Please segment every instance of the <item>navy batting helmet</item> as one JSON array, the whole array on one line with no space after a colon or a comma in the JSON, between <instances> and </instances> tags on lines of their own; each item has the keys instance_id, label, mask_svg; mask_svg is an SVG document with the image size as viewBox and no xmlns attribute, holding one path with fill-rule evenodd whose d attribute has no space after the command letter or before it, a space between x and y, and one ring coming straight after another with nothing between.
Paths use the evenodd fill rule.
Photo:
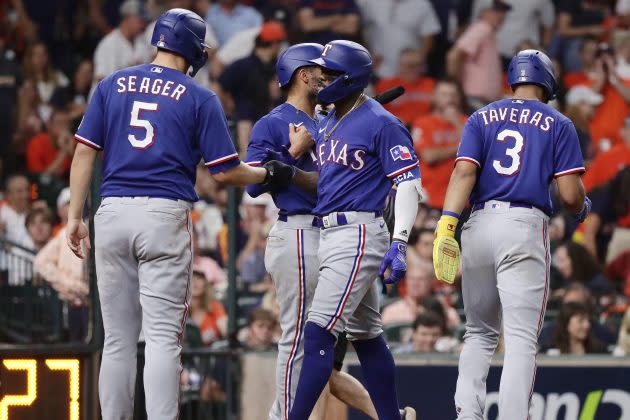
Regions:
<instances>
[{"instance_id":1,"label":"navy batting helmet","mask_svg":"<svg viewBox=\"0 0 630 420\"><path fill-rule=\"evenodd\" d=\"M325 45L323 52L319 58L312 60L312 62L326 69L339 72L342 74L329 85L318 93L318 100L324 103L333 103L351 94L362 90L368 85L372 71L372 59L366 48L359 44L348 40L335 40Z\"/></svg>"},{"instance_id":2,"label":"navy batting helmet","mask_svg":"<svg viewBox=\"0 0 630 420\"><path fill-rule=\"evenodd\" d=\"M300 43L292 46L283 51L278 58L276 65L276 73L281 87L287 85L290 81L294 73L301 67L314 65L311 60L319 58L324 48L323 45L316 43Z\"/></svg>"},{"instance_id":3,"label":"navy batting helmet","mask_svg":"<svg viewBox=\"0 0 630 420\"><path fill-rule=\"evenodd\" d=\"M205 40L206 28L204 20L196 14L186 9L177 8L166 11L162 14L156 22L151 41L152 45L162 49L170 51L180 55L184 58L192 68L189 76L194 77L198 70L204 65L207 60L207 56Z\"/></svg>"},{"instance_id":4,"label":"navy batting helmet","mask_svg":"<svg viewBox=\"0 0 630 420\"><path fill-rule=\"evenodd\" d=\"M508 82L512 89L521 84L532 84L537 85L543 88L549 101L555 98L558 87L552 63L548 56L539 50L530 49L521 51L514 56L509 64L508 73Z\"/></svg>"}]
</instances>

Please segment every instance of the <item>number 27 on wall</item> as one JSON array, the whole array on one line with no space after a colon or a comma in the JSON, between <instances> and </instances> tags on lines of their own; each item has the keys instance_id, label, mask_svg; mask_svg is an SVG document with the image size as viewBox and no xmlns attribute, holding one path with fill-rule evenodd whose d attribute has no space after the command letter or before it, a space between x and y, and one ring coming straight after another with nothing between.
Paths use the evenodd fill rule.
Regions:
<instances>
[{"instance_id":1,"label":"number 27 on wall","mask_svg":"<svg viewBox=\"0 0 630 420\"><path fill-rule=\"evenodd\" d=\"M0 402L0 420L9 420L9 408L12 406L30 406L37 398L37 360L33 359L4 359L3 364L8 371L26 371L27 390L25 395L5 395ZM46 359L45 364L50 370L57 371L68 371L69 375L69 420L79 420L79 379L80 367L78 359Z\"/></svg>"}]
</instances>

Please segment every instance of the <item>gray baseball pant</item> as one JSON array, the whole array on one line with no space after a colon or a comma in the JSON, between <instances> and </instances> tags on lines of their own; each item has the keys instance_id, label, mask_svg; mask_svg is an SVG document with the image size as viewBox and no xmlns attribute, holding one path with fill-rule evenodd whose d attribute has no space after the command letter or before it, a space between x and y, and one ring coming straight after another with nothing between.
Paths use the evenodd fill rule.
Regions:
<instances>
[{"instance_id":1,"label":"gray baseball pant","mask_svg":"<svg viewBox=\"0 0 630 420\"><path fill-rule=\"evenodd\" d=\"M139 334L142 329L146 343L145 352L144 381L148 420L175 420L178 416L181 341L188 309L190 280L192 272L191 203L158 198L140 197L106 197L95 215L95 247L97 282L105 332L105 339L99 379L99 394L103 420L132 420L136 370L136 353Z\"/></svg>"},{"instance_id":2,"label":"gray baseball pant","mask_svg":"<svg viewBox=\"0 0 630 420\"><path fill-rule=\"evenodd\" d=\"M486 392L486 380L492 356L497 346L502 320L503 324L505 351L499 393L499 420L528 419L529 405L534 386L538 335L542 326L548 293L550 255L548 233L548 216L538 209L511 207L509 203L497 201L488 201L483 209L474 211L463 227L462 236L462 288L466 318L465 342L459 359L459 372L455 400L459 420L469 419L484 420Z\"/></svg>"}]
</instances>

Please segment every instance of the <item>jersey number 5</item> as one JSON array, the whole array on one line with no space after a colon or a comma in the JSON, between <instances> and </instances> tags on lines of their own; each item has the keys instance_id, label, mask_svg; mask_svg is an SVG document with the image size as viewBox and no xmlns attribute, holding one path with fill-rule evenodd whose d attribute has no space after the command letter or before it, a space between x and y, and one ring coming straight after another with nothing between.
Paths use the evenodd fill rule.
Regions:
<instances>
[{"instance_id":1,"label":"jersey number 5","mask_svg":"<svg viewBox=\"0 0 630 420\"><path fill-rule=\"evenodd\" d=\"M140 112L143 111L153 112L158 110L159 106L157 103L151 103L138 101L134 101L133 104L131 114L130 127L137 128L143 128L146 132L144 139L139 139L133 134L128 134L128 139L134 149L146 149L153 144L155 136L155 130L150 121L140 118Z\"/></svg>"},{"instance_id":2,"label":"jersey number 5","mask_svg":"<svg viewBox=\"0 0 630 420\"><path fill-rule=\"evenodd\" d=\"M511 138L515 140L514 147L508 148L505 152L507 156L511 157L512 160L510 166L503 166L500 160L493 160L493 168L501 175L509 176L513 175L519 171L521 160L520 154L524 146L524 138L518 131L506 129L498 133L497 141L502 142Z\"/></svg>"}]
</instances>

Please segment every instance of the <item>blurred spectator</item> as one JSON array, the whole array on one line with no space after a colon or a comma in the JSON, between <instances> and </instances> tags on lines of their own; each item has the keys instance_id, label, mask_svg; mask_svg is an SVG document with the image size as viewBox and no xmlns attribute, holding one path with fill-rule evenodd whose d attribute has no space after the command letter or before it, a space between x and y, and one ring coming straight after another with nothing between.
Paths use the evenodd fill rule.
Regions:
<instances>
[{"instance_id":1,"label":"blurred spectator","mask_svg":"<svg viewBox=\"0 0 630 420\"><path fill-rule=\"evenodd\" d=\"M383 325L407 322L411 324L417 316L421 313L423 309L420 305L421 300L431 294L431 287L434 279L433 274L433 265L429 262L423 261L409 267L404 280L406 287L406 295L383 309L382 316L382 321Z\"/></svg>"},{"instance_id":2,"label":"blurred spectator","mask_svg":"<svg viewBox=\"0 0 630 420\"><path fill-rule=\"evenodd\" d=\"M609 150L597 154L592 162L583 178L583 181L586 191L589 192L595 188L602 185L611 180L625 167L630 166L630 116L624 120L624 126L620 131L623 142L614 146Z\"/></svg>"},{"instance_id":3,"label":"blurred spectator","mask_svg":"<svg viewBox=\"0 0 630 420\"><path fill-rule=\"evenodd\" d=\"M554 266L558 271L561 277L561 281L560 288L566 287L568 284L576 282L586 285L590 291L597 295L610 292L612 289L610 282L602 273L602 269L597 261L587 250L584 246L571 241L568 241L557 247L554 252L552 262Z\"/></svg>"},{"instance_id":4,"label":"blurred spectator","mask_svg":"<svg viewBox=\"0 0 630 420\"><path fill-rule=\"evenodd\" d=\"M55 109L47 125L47 131L42 133L38 134L29 140L26 151L27 169L30 173L37 174L47 174L60 177L68 174L70 168L71 158L74 152L75 142L70 130L70 126L69 113L61 109Z\"/></svg>"},{"instance_id":5,"label":"blurred spectator","mask_svg":"<svg viewBox=\"0 0 630 420\"><path fill-rule=\"evenodd\" d=\"M505 0L512 8L506 15L505 22L497 34L499 45L499 49L505 68L516 51L519 44L524 40L528 40L535 45L541 45L543 49L551 43L555 20L553 0L531 0L527 1L517 0Z\"/></svg>"},{"instance_id":6,"label":"blurred spectator","mask_svg":"<svg viewBox=\"0 0 630 420\"><path fill-rule=\"evenodd\" d=\"M49 241L37 254L34 261L34 269L59 293L59 297L70 304L76 306L86 306L89 293L89 288L83 263L70 249L66 244L65 231L63 227L60 232Z\"/></svg>"},{"instance_id":7,"label":"blurred spectator","mask_svg":"<svg viewBox=\"0 0 630 420\"><path fill-rule=\"evenodd\" d=\"M67 109L69 110L69 116L72 121L79 120L83 115L86 109L93 80L94 70L92 61L89 59L84 59L78 64L71 84L63 87L57 87L53 93L50 102L53 107Z\"/></svg>"},{"instance_id":8,"label":"blurred spectator","mask_svg":"<svg viewBox=\"0 0 630 420\"><path fill-rule=\"evenodd\" d=\"M207 256L203 256L200 252L198 238L198 234L193 234L193 269L203 274L206 281L216 288L221 289L225 289L227 286L227 277L225 273L215 260Z\"/></svg>"},{"instance_id":9,"label":"blurred spectator","mask_svg":"<svg viewBox=\"0 0 630 420\"><path fill-rule=\"evenodd\" d=\"M6 239L20 245L27 245L30 241L25 221L31 205L30 189L30 185L26 176L19 174L8 175L5 181L4 190L4 201L0 205L0 232L4 235Z\"/></svg>"},{"instance_id":10,"label":"blurred spectator","mask_svg":"<svg viewBox=\"0 0 630 420\"><path fill-rule=\"evenodd\" d=\"M431 262L433 257L432 252L433 252L434 230L430 228L423 228L414 229L411 234L409 240L408 258L409 258L411 264L413 264L419 260Z\"/></svg>"},{"instance_id":11,"label":"blurred spectator","mask_svg":"<svg viewBox=\"0 0 630 420\"><path fill-rule=\"evenodd\" d=\"M433 38L433 47L427 57L426 61L428 66L427 73L433 77L442 77L446 72L446 54L452 45L457 33L461 29L458 25L458 8L467 7L470 3L457 0L429 0L437 16L441 29Z\"/></svg>"},{"instance_id":12,"label":"blurred spectator","mask_svg":"<svg viewBox=\"0 0 630 420\"><path fill-rule=\"evenodd\" d=\"M314 42L322 44L326 44L332 40L341 39L357 40L360 34L360 13L355 0L299 0L297 4L297 14L298 26L304 37L304 42Z\"/></svg>"},{"instance_id":13,"label":"blurred spectator","mask_svg":"<svg viewBox=\"0 0 630 420\"><path fill-rule=\"evenodd\" d=\"M403 75L401 54L406 50L415 50L419 53L418 74L422 71L428 54L432 49L434 36L440 32L440 23L431 3L427 0L365 0L360 3L362 22L366 39L376 64L376 73L383 78L391 78L398 74Z\"/></svg>"},{"instance_id":14,"label":"blurred spectator","mask_svg":"<svg viewBox=\"0 0 630 420\"><path fill-rule=\"evenodd\" d=\"M22 73L19 65L12 60L7 58L4 46L4 42L0 35L0 109L4 110L0 114L0 176L6 172L4 167L9 153L13 152L11 144L16 127L16 123L18 116L18 109L20 108L15 106L18 101L18 88L22 83Z\"/></svg>"},{"instance_id":15,"label":"blurred spectator","mask_svg":"<svg viewBox=\"0 0 630 420\"><path fill-rule=\"evenodd\" d=\"M238 150L243 155L246 151L250 133L254 122L261 118L279 98L280 94L275 75L275 63L280 50L280 45L286 38L286 32L280 24L275 22L266 22L256 39L253 53L249 56L233 63L225 69L219 78L217 92L221 98L225 108L230 109L232 103L234 108L233 117L237 125Z\"/></svg>"},{"instance_id":16,"label":"blurred spectator","mask_svg":"<svg viewBox=\"0 0 630 420\"><path fill-rule=\"evenodd\" d=\"M197 175L195 188L200 200L194 203L194 210L193 215L197 215L194 221L194 230L198 248L198 253L216 253L218 248L217 239L223 224L223 217L222 213L223 201L222 194L225 190L220 190L217 186L216 182L209 173L205 165L201 164L197 166Z\"/></svg>"},{"instance_id":17,"label":"blurred spectator","mask_svg":"<svg viewBox=\"0 0 630 420\"><path fill-rule=\"evenodd\" d=\"M584 244L591 254L601 261L607 261L608 248L614 232L617 227L630 228L630 166L623 169L609 182L591 191L589 195L593 203L592 210L585 223L584 234Z\"/></svg>"},{"instance_id":18,"label":"blurred spectator","mask_svg":"<svg viewBox=\"0 0 630 420\"><path fill-rule=\"evenodd\" d=\"M375 89L377 94L399 85L403 86L405 90L404 94L395 100L385 105L385 108L396 116L408 127L411 125L412 121L420 115L426 114L430 111L431 105L431 97L435 84L435 79L423 76L423 70L424 64L423 57L419 50L415 49L405 49L400 53L398 71L398 75L390 78L382 79L376 84Z\"/></svg>"},{"instance_id":19,"label":"blurred spectator","mask_svg":"<svg viewBox=\"0 0 630 420\"><path fill-rule=\"evenodd\" d=\"M203 272L194 270L192 275L191 288L190 319L200 330L202 341L205 346L209 346L214 342L225 336L227 329L227 316L222 304L214 296L213 286L207 281Z\"/></svg>"},{"instance_id":20,"label":"blurred spectator","mask_svg":"<svg viewBox=\"0 0 630 420\"><path fill-rule=\"evenodd\" d=\"M218 45L222 47L232 36L241 31L261 26L263 22L263 17L257 10L252 7L240 4L238 0L219 0L210 6L207 13L206 20L214 31Z\"/></svg>"},{"instance_id":21,"label":"blurred spectator","mask_svg":"<svg viewBox=\"0 0 630 420\"><path fill-rule=\"evenodd\" d=\"M418 117L413 123L412 135L414 143L414 149L420 158L423 186L429 197L425 197L431 207L441 209L443 204L459 143L460 136L467 117L462 111L463 101L461 88L455 79L442 79L437 82L433 91L433 108L430 114Z\"/></svg>"},{"instance_id":22,"label":"blurred spectator","mask_svg":"<svg viewBox=\"0 0 630 420\"><path fill-rule=\"evenodd\" d=\"M630 306L624 316L619 331L619 336L617 344L613 352L614 355L619 356L623 356L630 355Z\"/></svg>"},{"instance_id":23,"label":"blurred spectator","mask_svg":"<svg viewBox=\"0 0 630 420\"><path fill-rule=\"evenodd\" d=\"M53 67L49 55L47 46L42 42L37 42L30 47L27 51L24 62L24 68L25 76L35 81L39 97L43 103L48 104L56 88L63 88L68 86L70 82L66 76L61 72ZM48 115L42 115L44 120L48 120Z\"/></svg>"},{"instance_id":24,"label":"blurred spectator","mask_svg":"<svg viewBox=\"0 0 630 420\"><path fill-rule=\"evenodd\" d=\"M601 353L606 351L593 334L591 327L591 311L588 306L577 302L568 302L562 306L560 313L556 321L555 331L552 343L553 348L548 350L548 354L578 354Z\"/></svg>"},{"instance_id":25,"label":"blurred spectator","mask_svg":"<svg viewBox=\"0 0 630 420\"><path fill-rule=\"evenodd\" d=\"M599 51L599 43L597 39L593 37L583 37L579 50L580 68L574 71L565 71L565 75L563 78L563 82L566 88L569 89L580 84L590 86L592 80L597 78L598 66L598 57L602 55Z\"/></svg>"},{"instance_id":26,"label":"blurred spectator","mask_svg":"<svg viewBox=\"0 0 630 420\"><path fill-rule=\"evenodd\" d=\"M42 249L51 238L53 223L53 216L49 209L45 208L33 208L27 213L25 220L26 229L30 238L26 243L28 247L38 251Z\"/></svg>"},{"instance_id":27,"label":"blurred spectator","mask_svg":"<svg viewBox=\"0 0 630 420\"><path fill-rule=\"evenodd\" d=\"M606 268L606 275L613 281L622 285L623 291L626 297L630 299L630 244L628 244L628 248L624 251L614 257Z\"/></svg>"},{"instance_id":28,"label":"blurred spectator","mask_svg":"<svg viewBox=\"0 0 630 420\"><path fill-rule=\"evenodd\" d=\"M558 38L556 47L560 55L563 59L562 63L564 68L569 72L579 70L580 64L578 53L581 42L581 37L590 36L597 38L603 37L607 30L603 23L609 11L607 0L559 0L557 6L557 21L556 25Z\"/></svg>"},{"instance_id":29,"label":"blurred spectator","mask_svg":"<svg viewBox=\"0 0 630 420\"><path fill-rule=\"evenodd\" d=\"M595 304L595 299L587 287L581 283L571 283L565 288L561 294L556 293L550 300L549 305L551 307L561 308L569 303L576 303L588 307L591 312ZM555 333L557 325L553 309L547 310L547 315L552 318L544 323L539 336L539 344L541 348L546 349L552 347L552 343ZM617 338L615 334L602 324L596 322L591 325L593 333L599 342L609 345L614 344ZM554 301L557 298L560 298L556 306ZM556 308L554 312L559 312Z\"/></svg>"},{"instance_id":30,"label":"blurred spectator","mask_svg":"<svg viewBox=\"0 0 630 420\"><path fill-rule=\"evenodd\" d=\"M17 106L17 124L15 134L13 138L13 154L19 156L23 156L29 139L44 130L44 122L41 116L46 112L42 110L47 106L41 104L34 79L26 79L18 91Z\"/></svg>"},{"instance_id":31,"label":"blurred spectator","mask_svg":"<svg viewBox=\"0 0 630 420\"><path fill-rule=\"evenodd\" d=\"M96 83L117 70L127 67L143 63L146 49L145 40L142 34L145 24L145 17L143 4L138 0L125 0L120 7L120 14L122 19L118 27L107 34L99 43L94 53L94 73Z\"/></svg>"},{"instance_id":32,"label":"blurred spectator","mask_svg":"<svg viewBox=\"0 0 630 420\"><path fill-rule=\"evenodd\" d=\"M53 227L52 236L55 237L58 233L67 223L68 217L68 213L70 198L70 192L69 187L65 187L65 188L61 190L57 198L56 202L57 216L59 220L59 223Z\"/></svg>"},{"instance_id":33,"label":"blurred spectator","mask_svg":"<svg viewBox=\"0 0 630 420\"><path fill-rule=\"evenodd\" d=\"M595 154L593 147L589 128L589 124L595 113L596 107L600 105L603 101L603 97L588 87L579 85L572 88L567 92L566 99L567 108L565 114L573 122L577 132L583 157L586 161L590 161Z\"/></svg>"},{"instance_id":34,"label":"blurred spectator","mask_svg":"<svg viewBox=\"0 0 630 420\"><path fill-rule=\"evenodd\" d=\"M413 323L411 338L411 342L397 348L394 352L399 354L408 353L426 353L436 351L436 345L438 341L443 335L442 321L439 315L433 312L425 312L418 315L415 319Z\"/></svg>"},{"instance_id":35,"label":"blurred spectator","mask_svg":"<svg viewBox=\"0 0 630 420\"><path fill-rule=\"evenodd\" d=\"M266 290L272 286L268 279L267 273L264 263L264 256L267 240L267 233L268 227L257 220L248 221L248 239L244 248L240 253L237 259L237 264L242 282L253 290Z\"/></svg>"},{"instance_id":36,"label":"blurred spectator","mask_svg":"<svg viewBox=\"0 0 630 420\"><path fill-rule=\"evenodd\" d=\"M244 341L241 343L245 349L257 351L267 351L275 348L275 344L273 341L275 326L277 320L271 312L265 309L259 308L255 308L249 315L246 329L244 331Z\"/></svg>"},{"instance_id":37,"label":"blurred spectator","mask_svg":"<svg viewBox=\"0 0 630 420\"><path fill-rule=\"evenodd\" d=\"M104 35L105 34L109 33L119 24L122 17L119 12L124 0L110 0L106 1L98 0L88 0L90 23Z\"/></svg>"},{"instance_id":38,"label":"blurred spectator","mask_svg":"<svg viewBox=\"0 0 630 420\"><path fill-rule=\"evenodd\" d=\"M502 0L477 0L481 3L479 20L468 27L449 52L447 58L447 66L448 74L460 80L469 103L475 109L500 98L502 91L502 67L499 57L498 42L496 34L502 25L507 11L511 10L511 6Z\"/></svg>"}]
</instances>

